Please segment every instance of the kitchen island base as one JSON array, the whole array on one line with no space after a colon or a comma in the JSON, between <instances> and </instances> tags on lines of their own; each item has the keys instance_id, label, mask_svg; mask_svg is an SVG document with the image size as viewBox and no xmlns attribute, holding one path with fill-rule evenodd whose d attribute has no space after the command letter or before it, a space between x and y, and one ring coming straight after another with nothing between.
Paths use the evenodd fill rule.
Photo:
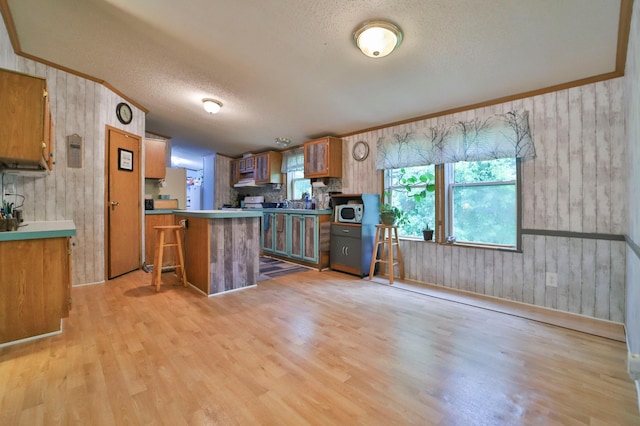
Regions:
<instances>
[{"instance_id":1,"label":"kitchen island base","mask_svg":"<svg viewBox=\"0 0 640 426\"><path fill-rule=\"evenodd\" d=\"M192 212L176 211L175 213L178 223L185 219L187 224L184 234L185 267L189 283L208 296L256 286L259 274L260 232L260 213L248 212L196 211Z\"/></svg>"}]
</instances>

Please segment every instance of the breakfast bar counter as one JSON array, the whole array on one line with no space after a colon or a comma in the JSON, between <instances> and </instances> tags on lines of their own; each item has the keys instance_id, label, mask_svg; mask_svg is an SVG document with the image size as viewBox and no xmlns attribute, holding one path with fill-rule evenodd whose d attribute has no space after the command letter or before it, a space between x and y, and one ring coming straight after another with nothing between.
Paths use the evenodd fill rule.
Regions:
<instances>
[{"instance_id":1,"label":"breakfast bar counter","mask_svg":"<svg viewBox=\"0 0 640 426\"><path fill-rule=\"evenodd\" d=\"M204 210L198 211L174 210L177 223L186 222L184 250L187 281L208 296L255 286L259 275L260 233L260 220L263 212L257 211Z\"/></svg>"}]
</instances>

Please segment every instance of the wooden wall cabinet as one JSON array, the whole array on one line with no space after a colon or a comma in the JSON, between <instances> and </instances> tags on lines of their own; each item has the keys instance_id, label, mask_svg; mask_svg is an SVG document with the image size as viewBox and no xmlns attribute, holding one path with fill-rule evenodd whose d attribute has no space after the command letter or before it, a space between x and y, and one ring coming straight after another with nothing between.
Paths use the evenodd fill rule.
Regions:
<instances>
[{"instance_id":1,"label":"wooden wall cabinet","mask_svg":"<svg viewBox=\"0 0 640 426\"><path fill-rule=\"evenodd\" d=\"M338 178L342 177L342 139L331 137L327 137L304 143L304 174L305 178L314 178L331 177Z\"/></svg>"},{"instance_id":2,"label":"wooden wall cabinet","mask_svg":"<svg viewBox=\"0 0 640 426\"><path fill-rule=\"evenodd\" d=\"M166 176L166 141L157 139L145 138L145 178L160 179L164 179Z\"/></svg>"},{"instance_id":3,"label":"wooden wall cabinet","mask_svg":"<svg viewBox=\"0 0 640 426\"><path fill-rule=\"evenodd\" d=\"M8 241L0 242L0 313L0 344L59 331L61 327L61 318L68 317L71 301L71 254L69 237Z\"/></svg>"},{"instance_id":4,"label":"wooden wall cabinet","mask_svg":"<svg viewBox=\"0 0 640 426\"><path fill-rule=\"evenodd\" d=\"M238 182L240 177L239 166L239 161L241 160L236 159L230 161L230 184L232 187Z\"/></svg>"},{"instance_id":5,"label":"wooden wall cabinet","mask_svg":"<svg viewBox=\"0 0 640 426\"><path fill-rule=\"evenodd\" d=\"M27 168L46 170L51 170L54 164L53 157L54 148L53 127L50 111L46 80L42 78L5 70L0 70L0 115L2 122L0 129L0 163L6 168Z\"/></svg>"},{"instance_id":6,"label":"wooden wall cabinet","mask_svg":"<svg viewBox=\"0 0 640 426\"><path fill-rule=\"evenodd\" d=\"M282 155L280 152L271 151L255 155L254 177L256 184L275 183L282 183L281 173L282 159Z\"/></svg>"},{"instance_id":7,"label":"wooden wall cabinet","mask_svg":"<svg viewBox=\"0 0 640 426\"><path fill-rule=\"evenodd\" d=\"M255 158L252 156L247 156L249 157L244 157L238 160L239 168L239 172L242 173L250 173L254 171L255 165Z\"/></svg>"}]
</instances>

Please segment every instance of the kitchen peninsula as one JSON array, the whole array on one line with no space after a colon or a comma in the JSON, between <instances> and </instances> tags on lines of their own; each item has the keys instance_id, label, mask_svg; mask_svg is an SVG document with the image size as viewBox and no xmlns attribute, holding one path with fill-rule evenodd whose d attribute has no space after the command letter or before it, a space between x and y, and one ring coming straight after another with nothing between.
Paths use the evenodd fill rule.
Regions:
<instances>
[{"instance_id":1,"label":"kitchen peninsula","mask_svg":"<svg viewBox=\"0 0 640 426\"><path fill-rule=\"evenodd\" d=\"M188 282L209 296L250 287L256 285L259 273L260 235L260 220L263 212L255 211L206 210L195 211L175 210L176 224L186 219L185 240L184 248L185 254L185 268Z\"/></svg>"}]
</instances>

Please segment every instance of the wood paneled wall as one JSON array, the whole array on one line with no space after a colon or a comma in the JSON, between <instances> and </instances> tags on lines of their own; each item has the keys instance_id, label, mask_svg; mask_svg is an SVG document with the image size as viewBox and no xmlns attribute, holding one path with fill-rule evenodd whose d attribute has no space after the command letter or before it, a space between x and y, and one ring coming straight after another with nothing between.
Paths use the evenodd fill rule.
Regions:
<instances>
[{"instance_id":1,"label":"wood paneled wall","mask_svg":"<svg viewBox=\"0 0 640 426\"><path fill-rule=\"evenodd\" d=\"M134 120L127 127L118 122L114 108L123 99L104 86L66 72L15 55L3 21L0 19L0 67L46 78L50 97L51 112L55 127L55 166L52 174L41 177L25 177L5 175L5 183L16 183L17 192L26 196L23 209L25 221L62 220L73 220L77 228L77 235L74 239L72 284L77 285L105 281L104 251L105 131L106 124L143 137L145 129L144 113L132 105ZM67 168L66 137L76 132L83 140L83 167L79 169Z\"/></svg>"},{"instance_id":2,"label":"wood paneled wall","mask_svg":"<svg viewBox=\"0 0 640 426\"><path fill-rule=\"evenodd\" d=\"M376 142L380 137L419 128L506 112L513 109L528 109L537 156L522 163L523 229L619 235L625 234L627 218L626 174L627 170L625 136L624 77L487 107L346 137L343 158L343 193L381 193L381 172L375 170ZM585 239L579 234L573 238L541 235L523 235L523 253L514 253L438 245L421 241L404 240L401 245L405 259L405 271L409 279L450 287L619 322L624 321L625 261L625 243L620 241ZM365 162L355 162L351 156L352 145L359 140L368 140L372 152ZM545 286L547 273L558 273L558 288Z\"/></svg>"},{"instance_id":3,"label":"wood paneled wall","mask_svg":"<svg viewBox=\"0 0 640 426\"><path fill-rule=\"evenodd\" d=\"M640 354L640 255L637 250L640 245L640 89L640 4L636 1L634 5L628 50L625 81L625 92L627 96L627 129L626 144L628 148L628 157L629 171L627 180L628 184L628 191L627 195L629 215L627 235L627 264L626 275L627 279L626 294L626 304L627 310L626 321L627 341L631 353Z\"/></svg>"}]
</instances>

